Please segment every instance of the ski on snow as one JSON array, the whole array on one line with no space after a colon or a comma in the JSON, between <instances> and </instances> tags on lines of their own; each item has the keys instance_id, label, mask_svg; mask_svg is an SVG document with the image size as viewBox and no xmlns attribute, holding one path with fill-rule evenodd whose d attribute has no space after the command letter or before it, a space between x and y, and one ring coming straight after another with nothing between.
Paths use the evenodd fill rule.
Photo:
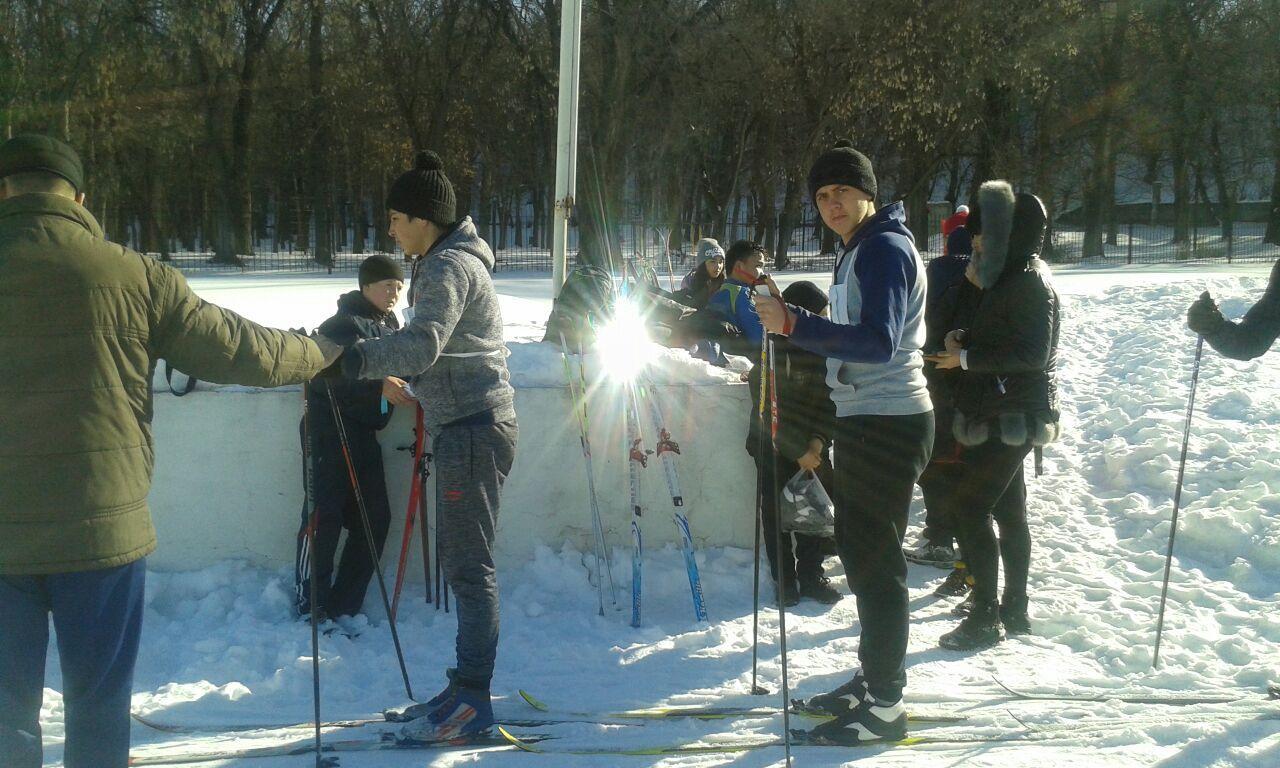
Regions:
<instances>
[{"instance_id":1,"label":"ski on snow","mask_svg":"<svg viewBox=\"0 0 1280 768\"><path fill-rule=\"evenodd\" d=\"M524 690L519 690L520 696L539 712L561 714L566 717L601 720L630 720L702 719L706 720L773 716L781 713L779 709L764 707L703 706L677 706L622 710L610 712L560 712ZM957 723L967 721L967 716L938 713L908 713L908 720L918 723ZM793 713L812 717L829 718L828 714L792 709Z\"/></svg>"},{"instance_id":2,"label":"ski on snow","mask_svg":"<svg viewBox=\"0 0 1280 768\"><path fill-rule=\"evenodd\" d=\"M1097 702L1110 701L1132 704L1165 705L1175 706L1205 704L1220 704L1242 702L1259 698L1254 694L1244 692L1221 694L1156 694L1103 689L1082 690L1062 693L1047 691L1032 691L1016 689L993 677L997 685L1014 698L1026 700ZM1280 685L1268 686L1266 699L1280 700Z\"/></svg>"},{"instance_id":3,"label":"ski on snow","mask_svg":"<svg viewBox=\"0 0 1280 768\"><path fill-rule=\"evenodd\" d=\"M314 742L308 741L265 746L229 747L221 750L209 748L199 752L175 752L150 755L131 755L128 766L165 765L176 765L238 759L309 755L315 752ZM486 734L464 738L436 741L397 739L389 733L377 738L351 739L330 741L323 744L322 753L334 753L391 750L429 750L454 748L505 747L510 745L506 738ZM525 739L535 744L551 737L543 734L534 734Z\"/></svg>"},{"instance_id":4,"label":"ski on snow","mask_svg":"<svg viewBox=\"0 0 1280 768\"><path fill-rule=\"evenodd\" d=\"M1008 729L984 732L976 730L954 731L934 731L897 740L885 740L848 744L815 738L805 731L792 730L792 746L808 747L871 748L894 749L920 746L1059 741L1078 738L1085 734L1142 727L1129 717L1092 719L1078 722L1027 728L1023 730ZM702 744L672 744L637 747L610 745L574 747L561 744L544 744L545 738L536 741L512 734L503 727L498 727L499 733L513 746L525 752L550 754L648 756L745 752L759 749L784 746L782 739L740 740L736 739ZM1280 713L1269 713L1240 719L1244 721L1280 721Z\"/></svg>"}]
</instances>

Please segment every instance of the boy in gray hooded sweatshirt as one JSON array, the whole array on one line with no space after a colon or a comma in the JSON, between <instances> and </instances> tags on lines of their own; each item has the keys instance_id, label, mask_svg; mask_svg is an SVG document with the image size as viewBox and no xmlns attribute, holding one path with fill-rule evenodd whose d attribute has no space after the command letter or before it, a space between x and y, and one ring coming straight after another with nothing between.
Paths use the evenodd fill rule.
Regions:
<instances>
[{"instance_id":1,"label":"boy in gray hooded sweatshirt","mask_svg":"<svg viewBox=\"0 0 1280 768\"><path fill-rule=\"evenodd\" d=\"M454 190L435 152L419 152L413 169L399 176L388 193L391 235L414 261L410 293L413 312L404 329L380 338L364 340L350 347L342 359L342 375L354 379L380 379L396 372L411 373L410 389L391 399L397 404L422 403L427 427L434 437L433 448L436 465L438 532L442 567L456 598L458 628L456 643L457 668L448 670L446 688L429 702L413 707L409 715L427 717L414 732L424 737L446 739L483 732L494 724L489 692L498 641L499 608L493 549L501 489L514 461L518 430L503 341L503 323L491 274L495 261L491 247L479 237L470 217L457 218Z\"/></svg>"}]
</instances>

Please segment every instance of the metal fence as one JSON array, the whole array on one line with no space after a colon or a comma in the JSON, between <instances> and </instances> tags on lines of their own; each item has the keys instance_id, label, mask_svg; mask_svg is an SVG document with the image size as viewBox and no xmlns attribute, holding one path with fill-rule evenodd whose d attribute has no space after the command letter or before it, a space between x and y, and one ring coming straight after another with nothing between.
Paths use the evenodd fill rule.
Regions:
<instances>
[{"instance_id":1,"label":"metal fence","mask_svg":"<svg viewBox=\"0 0 1280 768\"><path fill-rule=\"evenodd\" d=\"M1175 239L1171 225L1123 224L1101 247L1101 252L1084 257L1084 233L1079 227L1055 226L1043 255L1054 263L1137 264L1196 262L1221 263L1271 261L1280 258L1280 245L1264 243L1265 224L1253 222L1236 223L1231 238L1224 238L1218 226L1197 222L1182 239ZM667 236L658 229L635 220L617 228L617 240L609 250L621 259L645 264L661 275L681 276L693 267L693 252L697 239L716 230L712 226L686 228L669 241L680 243L666 251ZM371 253L336 252L331 266L315 262L307 251L265 251L240 257L244 265L215 263L210 252L178 252L170 254L168 262L188 273L217 272L351 272ZM801 271L830 271L834 266L834 241L829 235L825 240L819 220L812 213L791 232L786 269ZM496 271L551 271L550 248L532 243L532 232L496 238L497 224L492 223L479 229L489 242L524 243L496 250ZM769 230L749 221L722 226L717 232L725 248L736 239L760 239L770 245ZM941 216L930 213L929 237L916 244L925 260L942 254ZM569 266L578 264L577 231L571 228L569 243Z\"/></svg>"}]
</instances>

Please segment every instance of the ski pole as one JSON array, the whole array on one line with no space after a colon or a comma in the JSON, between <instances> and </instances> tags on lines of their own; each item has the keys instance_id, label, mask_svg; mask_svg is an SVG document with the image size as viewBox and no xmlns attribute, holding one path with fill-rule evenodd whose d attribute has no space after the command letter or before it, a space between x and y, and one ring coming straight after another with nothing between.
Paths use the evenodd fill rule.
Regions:
<instances>
[{"instance_id":1,"label":"ski pole","mask_svg":"<svg viewBox=\"0 0 1280 768\"><path fill-rule=\"evenodd\" d=\"M1180 504L1180 499L1187 456L1195 397L1203 348L1204 336L1197 337L1185 424L1175 491L1171 524L1159 609L1156 638L1153 656L1153 669L1158 667L1160 647L1165 610Z\"/></svg>"},{"instance_id":2,"label":"ski pole","mask_svg":"<svg viewBox=\"0 0 1280 768\"><path fill-rule=\"evenodd\" d=\"M334 418L353 492L355 496L364 532L383 604L388 617L389 626L407 697L411 700L415 700L413 695L388 592L382 571L378 547L375 543L370 519L357 476L343 419L331 387L328 394L331 412Z\"/></svg>"},{"instance_id":3,"label":"ski pole","mask_svg":"<svg viewBox=\"0 0 1280 768\"><path fill-rule=\"evenodd\" d=\"M324 762L322 757L320 672L318 656L318 590L314 565L315 537L318 524L318 506L315 494L313 430L308 402L310 383L303 382L303 439L305 492L310 504L310 518L308 528L308 560L311 565L308 569L313 685L314 733L316 768L323 768Z\"/></svg>"},{"instance_id":4,"label":"ski pole","mask_svg":"<svg viewBox=\"0 0 1280 768\"><path fill-rule=\"evenodd\" d=\"M641 470L647 467L648 454L644 448L634 383L628 381L624 388L627 456L630 497L632 509L632 612L631 627L641 626L642 604L642 583L643 551L642 534L640 526L643 511L641 501Z\"/></svg>"},{"instance_id":5,"label":"ski pole","mask_svg":"<svg viewBox=\"0 0 1280 768\"><path fill-rule=\"evenodd\" d=\"M760 598L760 552L762 540L764 491L764 474L766 465L763 460L766 448L764 414L767 378L767 334L762 335L759 368L760 383L758 395L757 422L758 431L756 445L757 469L756 509L754 555L752 647L752 678L751 691L752 695L768 695L769 691L757 683L758 649L758 625Z\"/></svg>"},{"instance_id":6,"label":"ski pole","mask_svg":"<svg viewBox=\"0 0 1280 768\"><path fill-rule=\"evenodd\" d=\"M785 765L790 768L791 764L791 734L789 724L790 705L787 660L785 605L783 585L783 571L781 559L783 553L781 515L779 509L775 515L775 552L778 559L775 580L779 614L780 648L782 679L783 736L785 757ZM765 333L768 347L768 367L771 422L771 450L777 452L779 420L777 397L775 349L773 340ZM770 461L774 490L779 487L779 479L777 461Z\"/></svg>"},{"instance_id":7,"label":"ski pole","mask_svg":"<svg viewBox=\"0 0 1280 768\"><path fill-rule=\"evenodd\" d=\"M422 414L421 407L418 406L417 424L415 428L415 441L411 449L411 482L400 554L398 563L391 607L391 616L396 617L407 564L410 541L421 500L419 495L423 490L420 473L423 444ZM430 581L426 578L426 589L430 600ZM425 528L426 522L424 517L422 524Z\"/></svg>"},{"instance_id":8,"label":"ski pole","mask_svg":"<svg viewBox=\"0 0 1280 768\"><path fill-rule=\"evenodd\" d=\"M598 545L603 556L603 563L608 580L611 600L614 610L618 609L617 591L613 577L611 553L606 538L603 523L598 504L598 499L593 486L592 494L593 513L598 541ZM578 388L582 401L583 428L589 439L588 396L588 388L585 369L585 354L582 342L582 333L578 334L577 345L579 384ZM594 483L594 473L592 472L592 483Z\"/></svg>"}]
</instances>

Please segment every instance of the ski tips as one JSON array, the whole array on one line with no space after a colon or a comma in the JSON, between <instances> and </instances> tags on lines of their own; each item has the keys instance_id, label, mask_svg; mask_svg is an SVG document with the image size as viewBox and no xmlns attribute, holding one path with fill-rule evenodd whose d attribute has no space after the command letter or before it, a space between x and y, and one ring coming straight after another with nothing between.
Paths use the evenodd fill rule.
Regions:
<instances>
[{"instance_id":1,"label":"ski tips","mask_svg":"<svg viewBox=\"0 0 1280 768\"><path fill-rule=\"evenodd\" d=\"M512 734L503 727L499 725L497 729L503 738L507 740L511 745L523 751L533 753L537 753L541 751L531 744L520 739ZM521 691L522 696L525 695L523 691Z\"/></svg>"},{"instance_id":2,"label":"ski tips","mask_svg":"<svg viewBox=\"0 0 1280 768\"><path fill-rule=\"evenodd\" d=\"M518 692L522 699L538 711L546 712L550 710L549 706L525 690L521 689Z\"/></svg>"}]
</instances>

